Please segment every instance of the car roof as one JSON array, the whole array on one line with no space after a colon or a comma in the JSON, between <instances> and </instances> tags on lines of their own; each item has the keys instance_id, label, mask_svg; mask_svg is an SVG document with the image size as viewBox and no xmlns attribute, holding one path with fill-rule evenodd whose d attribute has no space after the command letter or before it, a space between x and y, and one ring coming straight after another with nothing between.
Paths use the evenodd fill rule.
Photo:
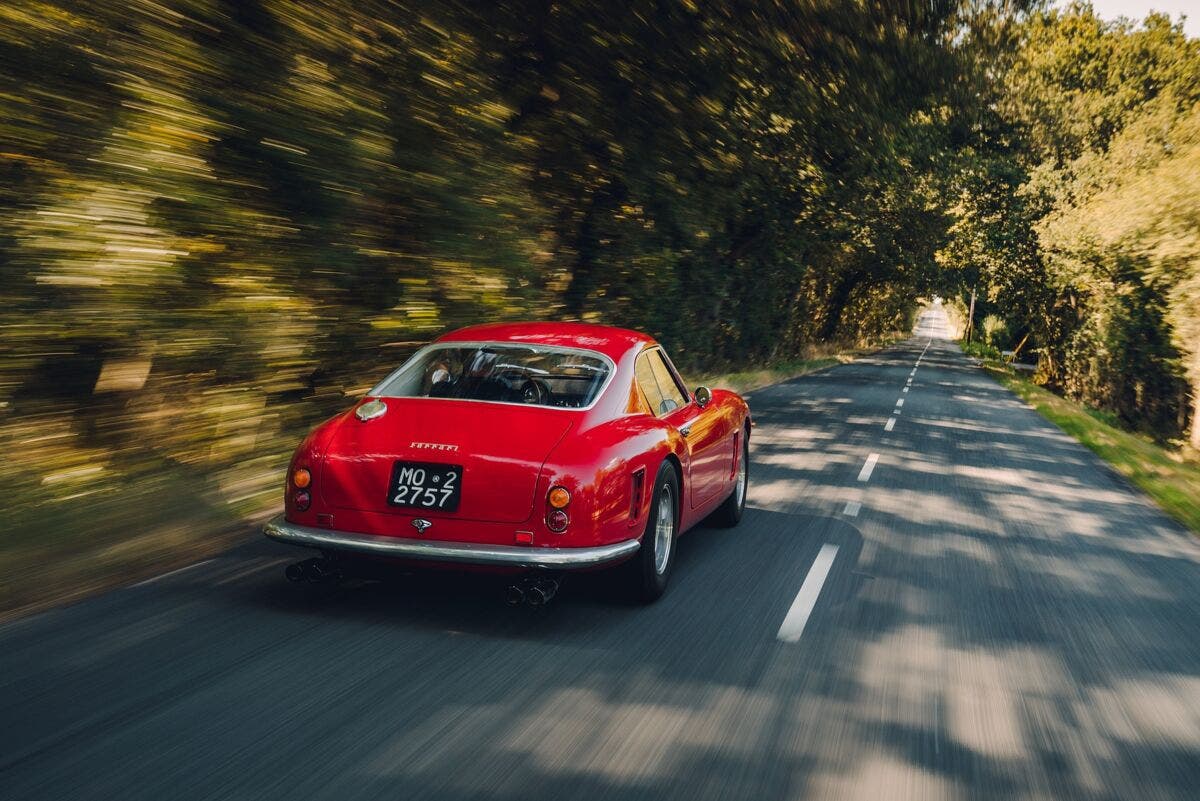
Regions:
<instances>
[{"instance_id":1,"label":"car roof","mask_svg":"<svg viewBox=\"0 0 1200 801\"><path fill-rule=\"evenodd\" d=\"M444 335L436 341L442 342L463 341L516 342L578 348L597 351L617 362L632 349L655 343L653 338L645 334L628 329L595 324L572 322L519 322L485 324L462 328Z\"/></svg>"}]
</instances>

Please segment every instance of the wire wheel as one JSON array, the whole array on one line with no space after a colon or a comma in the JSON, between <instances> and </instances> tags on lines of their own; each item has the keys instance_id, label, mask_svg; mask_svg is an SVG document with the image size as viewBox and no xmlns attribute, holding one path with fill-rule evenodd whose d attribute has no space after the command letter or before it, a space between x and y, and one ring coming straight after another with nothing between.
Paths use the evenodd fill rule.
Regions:
<instances>
[{"instance_id":1,"label":"wire wheel","mask_svg":"<svg viewBox=\"0 0 1200 801\"><path fill-rule=\"evenodd\" d=\"M675 507L671 484L664 484L661 489L657 506L655 526L655 572L661 576L665 571L669 562L671 550L673 546L675 523Z\"/></svg>"}]
</instances>

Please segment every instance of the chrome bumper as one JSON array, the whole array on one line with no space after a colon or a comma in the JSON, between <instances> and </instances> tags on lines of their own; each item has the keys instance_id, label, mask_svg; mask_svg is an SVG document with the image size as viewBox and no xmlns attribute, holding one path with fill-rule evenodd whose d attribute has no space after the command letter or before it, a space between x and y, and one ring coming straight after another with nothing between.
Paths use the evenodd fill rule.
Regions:
<instances>
[{"instance_id":1,"label":"chrome bumper","mask_svg":"<svg viewBox=\"0 0 1200 801\"><path fill-rule=\"evenodd\" d=\"M640 541L632 539L604 546L575 548L567 547L545 548L466 543L379 536L308 527L287 522L281 514L264 525L263 533L269 538L290 544L321 549L350 551L402 559L411 559L453 563L566 570L601 566L628 557L639 549Z\"/></svg>"}]
</instances>

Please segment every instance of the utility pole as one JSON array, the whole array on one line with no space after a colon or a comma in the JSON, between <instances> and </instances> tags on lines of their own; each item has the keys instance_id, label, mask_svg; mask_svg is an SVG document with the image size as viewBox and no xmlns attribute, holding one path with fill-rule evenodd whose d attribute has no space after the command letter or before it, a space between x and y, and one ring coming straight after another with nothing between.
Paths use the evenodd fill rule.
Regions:
<instances>
[{"instance_id":1,"label":"utility pole","mask_svg":"<svg viewBox=\"0 0 1200 801\"><path fill-rule=\"evenodd\" d=\"M973 285L972 287L968 319L965 336L965 341L970 343L973 327L973 318L976 300L976 287Z\"/></svg>"}]
</instances>

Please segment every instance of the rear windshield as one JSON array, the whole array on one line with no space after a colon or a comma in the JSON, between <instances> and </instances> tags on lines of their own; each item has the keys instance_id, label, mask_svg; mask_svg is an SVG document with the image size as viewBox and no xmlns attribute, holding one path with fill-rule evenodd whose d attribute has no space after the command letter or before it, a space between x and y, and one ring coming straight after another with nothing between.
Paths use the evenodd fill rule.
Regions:
<instances>
[{"instance_id":1,"label":"rear windshield","mask_svg":"<svg viewBox=\"0 0 1200 801\"><path fill-rule=\"evenodd\" d=\"M564 348L506 343L447 343L431 345L419 351L398 370L371 391L370 395L386 397L427 397L515 403L566 408L585 408L595 400L612 371L611 362L595 353Z\"/></svg>"}]
</instances>

